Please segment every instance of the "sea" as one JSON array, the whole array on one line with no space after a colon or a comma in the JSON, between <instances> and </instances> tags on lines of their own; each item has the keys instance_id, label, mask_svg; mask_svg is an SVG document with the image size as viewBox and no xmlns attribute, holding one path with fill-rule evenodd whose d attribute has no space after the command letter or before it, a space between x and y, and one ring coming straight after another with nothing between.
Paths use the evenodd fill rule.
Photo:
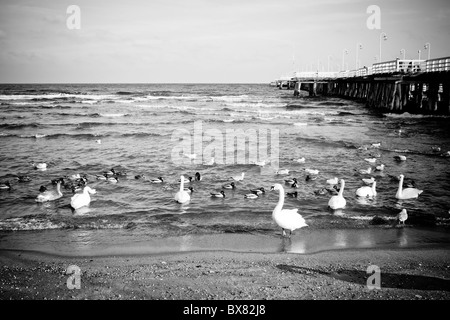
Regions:
<instances>
[{"instance_id":1,"label":"sea","mask_svg":"<svg viewBox=\"0 0 450 320\"><path fill-rule=\"evenodd\" d=\"M194 250L217 250L308 253L329 249L450 245L450 116L384 112L367 108L364 103L332 97L294 97L292 91L281 90L268 84L0 84L0 184L10 181L11 189L0 189L0 250L27 250L65 255L84 255L175 252ZM96 190L89 205L74 211L71 207L72 189L63 187L63 198L41 203L35 201L41 185L54 190L51 180L63 177L67 181L78 174L86 177L88 186ZM297 191L297 196L285 198L284 208L295 209L304 217L308 227L296 230L289 240L281 237L281 230L272 219L272 212L279 199L279 191L269 191L275 183L282 184L285 193ZM326 181L334 178L345 179L344 196L347 202L345 209L335 211L328 208L331 187ZM405 175L405 182L424 191L417 199L396 200L399 174ZM174 202L181 175L194 178L197 172L202 176L200 181L193 179L183 185L194 189L188 204ZM370 199L356 197L356 190L366 184L361 179L372 177L377 181L377 196ZM96 177L111 169L122 173L115 184ZM265 192L255 199L244 198L250 189L264 187ZM396 215L405 208L409 216L404 226L398 223ZM222 188L243 173L245 179L235 182L235 189ZM47 170L37 170L32 163L47 163ZM298 185L295 189L284 181L296 177ZM224 191L225 198L213 198L210 193ZM18 176L28 176L31 181L19 181ZM151 183L158 177L163 177L163 183ZM398 155L406 156L406 161L396 161ZM319 174L309 174L307 169L319 170ZM386 165L381 172L374 169L381 164ZM359 172L372 167L370 175ZM288 169L288 174L280 174L280 169Z\"/></svg>"}]
</instances>

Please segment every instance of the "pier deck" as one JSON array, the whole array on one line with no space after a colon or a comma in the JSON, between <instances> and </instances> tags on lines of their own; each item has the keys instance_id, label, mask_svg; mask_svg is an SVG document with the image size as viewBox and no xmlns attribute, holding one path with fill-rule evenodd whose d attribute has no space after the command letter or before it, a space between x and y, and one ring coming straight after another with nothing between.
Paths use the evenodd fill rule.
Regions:
<instances>
[{"instance_id":1,"label":"pier deck","mask_svg":"<svg viewBox=\"0 0 450 320\"><path fill-rule=\"evenodd\" d=\"M299 96L301 90L308 91L310 96L320 95L335 96L351 99L357 99L364 102L370 107L400 112L450 114L450 57L436 59L424 60L396 60L378 63L370 67L364 67L357 70L338 72L296 72L290 80L283 80L289 83L285 87L294 89L294 96Z\"/></svg>"}]
</instances>

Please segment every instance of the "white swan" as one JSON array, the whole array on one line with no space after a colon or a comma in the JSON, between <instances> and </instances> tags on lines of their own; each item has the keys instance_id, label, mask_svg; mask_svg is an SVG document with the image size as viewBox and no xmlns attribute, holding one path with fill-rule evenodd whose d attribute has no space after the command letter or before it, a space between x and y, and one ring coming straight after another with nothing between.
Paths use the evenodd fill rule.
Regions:
<instances>
[{"instance_id":1,"label":"white swan","mask_svg":"<svg viewBox=\"0 0 450 320\"><path fill-rule=\"evenodd\" d=\"M346 204L346 201L344 197L343 198L344 185L345 187L345 182L342 178L341 180L341 184L340 189L338 195L332 196L329 201L328 204L329 207L334 210L344 208Z\"/></svg>"},{"instance_id":2,"label":"white swan","mask_svg":"<svg viewBox=\"0 0 450 320\"><path fill-rule=\"evenodd\" d=\"M417 198L423 191L416 188L407 188L403 189L404 174L403 176L402 173L399 177L399 186L397 192L395 196L396 198L401 200Z\"/></svg>"},{"instance_id":3,"label":"white swan","mask_svg":"<svg viewBox=\"0 0 450 320\"><path fill-rule=\"evenodd\" d=\"M298 159L294 159L292 160L298 163L305 163L306 159L303 157Z\"/></svg>"},{"instance_id":4,"label":"white swan","mask_svg":"<svg viewBox=\"0 0 450 320\"><path fill-rule=\"evenodd\" d=\"M305 171L307 173L315 175L319 174L319 170L315 169L312 169L306 168Z\"/></svg>"},{"instance_id":5,"label":"white swan","mask_svg":"<svg viewBox=\"0 0 450 320\"><path fill-rule=\"evenodd\" d=\"M187 202L190 200L190 196L188 192L184 191L184 180L185 182L184 176L181 176L180 179L180 188L178 192L176 193L174 198L177 202L182 204Z\"/></svg>"},{"instance_id":6,"label":"white swan","mask_svg":"<svg viewBox=\"0 0 450 320\"><path fill-rule=\"evenodd\" d=\"M52 201L61 198L63 195L60 188L61 186L62 181L60 180L59 179L56 185L56 190L52 190L48 191L48 190L45 191L40 193L35 200L37 202L43 202Z\"/></svg>"},{"instance_id":7,"label":"white swan","mask_svg":"<svg viewBox=\"0 0 450 320\"><path fill-rule=\"evenodd\" d=\"M356 190L356 195L360 197L372 197L376 196L377 192L376 191L376 181L374 181L371 187L367 186L365 186L361 187Z\"/></svg>"},{"instance_id":8,"label":"white swan","mask_svg":"<svg viewBox=\"0 0 450 320\"><path fill-rule=\"evenodd\" d=\"M277 171L277 174L280 175L285 175L289 174L289 170L287 169L281 169Z\"/></svg>"},{"instance_id":9,"label":"white swan","mask_svg":"<svg viewBox=\"0 0 450 320\"><path fill-rule=\"evenodd\" d=\"M375 163L376 162L376 158L365 158L364 160L370 163Z\"/></svg>"},{"instance_id":10,"label":"white swan","mask_svg":"<svg viewBox=\"0 0 450 320\"><path fill-rule=\"evenodd\" d=\"M372 142L371 147L375 148L379 148L381 145L381 143L373 143Z\"/></svg>"},{"instance_id":11,"label":"white swan","mask_svg":"<svg viewBox=\"0 0 450 320\"><path fill-rule=\"evenodd\" d=\"M375 178L373 177L369 178L371 179L363 178L362 180L365 184L369 185L373 183L374 181L375 183Z\"/></svg>"},{"instance_id":12,"label":"white swan","mask_svg":"<svg viewBox=\"0 0 450 320\"><path fill-rule=\"evenodd\" d=\"M386 165L382 164L378 166L377 166L375 170L378 171L383 171L385 167L385 166Z\"/></svg>"},{"instance_id":13,"label":"white swan","mask_svg":"<svg viewBox=\"0 0 450 320\"><path fill-rule=\"evenodd\" d=\"M240 176L236 176L232 177L231 178L236 181L242 181L244 178L245 174L243 171L242 174Z\"/></svg>"},{"instance_id":14,"label":"white swan","mask_svg":"<svg viewBox=\"0 0 450 320\"><path fill-rule=\"evenodd\" d=\"M91 194L95 194L96 190L95 189L91 189L89 186L85 186L85 187L82 193L76 194L72 196L70 205L75 210L84 206L88 206L89 205L91 200L90 195Z\"/></svg>"},{"instance_id":15,"label":"white swan","mask_svg":"<svg viewBox=\"0 0 450 320\"><path fill-rule=\"evenodd\" d=\"M363 169L359 170L359 173L364 174L370 174L372 172L372 168L370 167L366 170L367 169Z\"/></svg>"},{"instance_id":16,"label":"white swan","mask_svg":"<svg viewBox=\"0 0 450 320\"><path fill-rule=\"evenodd\" d=\"M326 182L327 184L334 185L338 184L338 178L336 177L332 179L328 179Z\"/></svg>"},{"instance_id":17,"label":"white swan","mask_svg":"<svg viewBox=\"0 0 450 320\"><path fill-rule=\"evenodd\" d=\"M406 209L402 209L402 211L398 214L397 218L399 222L405 224L405 222L408 218L407 210Z\"/></svg>"},{"instance_id":18,"label":"white swan","mask_svg":"<svg viewBox=\"0 0 450 320\"><path fill-rule=\"evenodd\" d=\"M298 209L283 209L285 193L283 188L281 184L276 184L270 188L273 190L279 190L279 200L273 211L272 216L273 219L279 227L281 227L283 232L283 236L286 236L286 230L290 231L289 238L294 230L304 227L308 226L306 223L304 218L298 213Z\"/></svg>"},{"instance_id":19,"label":"white swan","mask_svg":"<svg viewBox=\"0 0 450 320\"><path fill-rule=\"evenodd\" d=\"M253 193L249 193L249 194L244 195L244 198L251 199L257 199L259 196L257 194Z\"/></svg>"}]
</instances>

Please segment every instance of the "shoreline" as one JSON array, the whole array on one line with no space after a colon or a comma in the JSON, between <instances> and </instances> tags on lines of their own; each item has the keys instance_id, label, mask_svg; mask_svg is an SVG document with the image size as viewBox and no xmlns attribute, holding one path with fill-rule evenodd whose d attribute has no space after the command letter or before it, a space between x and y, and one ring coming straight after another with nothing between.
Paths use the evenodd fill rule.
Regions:
<instances>
[{"instance_id":1,"label":"shoreline","mask_svg":"<svg viewBox=\"0 0 450 320\"><path fill-rule=\"evenodd\" d=\"M432 248L437 249L450 249L450 235L446 229L400 227L396 228L312 229L304 228L293 234L291 238L283 238L279 233L227 233L205 234L186 234L175 236L146 236L133 230L112 229L98 230L53 230L0 233L0 250L37 252L65 257L86 257L165 254L210 251L227 251L239 253L282 253L309 254L328 251L351 250L363 249L367 250L420 249Z\"/></svg>"},{"instance_id":2,"label":"shoreline","mask_svg":"<svg viewBox=\"0 0 450 320\"><path fill-rule=\"evenodd\" d=\"M333 300L337 299L414 300L450 300L450 251L445 249L398 249L394 250L362 249L328 251L308 254L280 253L240 253L225 251L181 252L168 254L89 257L63 257L33 252L0 250L0 300L36 299L95 299L206 300L265 300L318 299ZM381 289L369 290L367 286L367 269L371 264L380 267ZM66 271L71 264L80 268L80 289L68 289L67 284L69 276Z\"/></svg>"}]
</instances>

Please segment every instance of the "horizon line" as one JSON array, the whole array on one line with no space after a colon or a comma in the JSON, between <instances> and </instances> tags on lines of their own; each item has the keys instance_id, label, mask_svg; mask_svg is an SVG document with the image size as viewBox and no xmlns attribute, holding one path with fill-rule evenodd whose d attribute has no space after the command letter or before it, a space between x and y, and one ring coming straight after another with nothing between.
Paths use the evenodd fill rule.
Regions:
<instances>
[{"instance_id":1,"label":"horizon line","mask_svg":"<svg viewBox=\"0 0 450 320\"><path fill-rule=\"evenodd\" d=\"M212 83L204 82L0 82L0 85L20 85L25 84L23 85L50 84L205 84L203 85L210 84L270 84L271 80L267 82L216 82Z\"/></svg>"}]
</instances>

